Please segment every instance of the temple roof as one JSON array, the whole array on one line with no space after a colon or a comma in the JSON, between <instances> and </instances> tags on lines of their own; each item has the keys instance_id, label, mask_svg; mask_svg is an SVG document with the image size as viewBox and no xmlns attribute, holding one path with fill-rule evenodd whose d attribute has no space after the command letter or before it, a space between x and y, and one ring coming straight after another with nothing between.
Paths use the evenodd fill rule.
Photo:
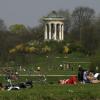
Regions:
<instances>
[{"instance_id":1,"label":"temple roof","mask_svg":"<svg viewBox=\"0 0 100 100\"><path fill-rule=\"evenodd\" d=\"M64 20L64 17L60 15L55 11L53 11L45 17L44 16L44 20Z\"/></svg>"},{"instance_id":2,"label":"temple roof","mask_svg":"<svg viewBox=\"0 0 100 100\"><path fill-rule=\"evenodd\" d=\"M51 18L64 18L60 15L55 11L53 11L46 17Z\"/></svg>"}]
</instances>

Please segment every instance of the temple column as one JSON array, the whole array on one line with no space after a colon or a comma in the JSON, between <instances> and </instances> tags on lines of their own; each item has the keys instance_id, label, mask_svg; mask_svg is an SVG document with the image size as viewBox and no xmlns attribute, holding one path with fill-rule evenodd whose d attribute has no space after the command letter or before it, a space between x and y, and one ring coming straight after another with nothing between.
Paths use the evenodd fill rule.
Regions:
<instances>
[{"instance_id":1,"label":"temple column","mask_svg":"<svg viewBox=\"0 0 100 100\"><path fill-rule=\"evenodd\" d=\"M51 24L49 22L49 38L51 41Z\"/></svg>"},{"instance_id":2,"label":"temple column","mask_svg":"<svg viewBox=\"0 0 100 100\"><path fill-rule=\"evenodd\" d=\"M56 38L57 36L57 24L54 23L54 40L58 39Z\"/></svg>"},{"instance_id":3,"label":"temple column","mask_svg":"<svg viewBox=\"0 0 100 100\"><path fill-rule=\"evenodd\" d=\"M44 35L46 41L47 39L47 24L45 24L45 37Z\"/></svg>"},{"instance_id":4,"label":"temple column","mask_svg":"<svg viewBox=\"0 0 100 100\"><path fill-rule=\"evenodd\" d=\"M59 26L59 40L61 40L61 23Z\"/></svg>"},{"instance_id":5,"label":"temple column","mask_svg":"<svg viewBox=\"0 0 100 100\"><path fill-rule=\"evenodd\" d=\"M62 40L64 40L64 24L62 24L62 28L61 26L62 30L61 34L62 32Z\"/></svg>"}]
</instances>

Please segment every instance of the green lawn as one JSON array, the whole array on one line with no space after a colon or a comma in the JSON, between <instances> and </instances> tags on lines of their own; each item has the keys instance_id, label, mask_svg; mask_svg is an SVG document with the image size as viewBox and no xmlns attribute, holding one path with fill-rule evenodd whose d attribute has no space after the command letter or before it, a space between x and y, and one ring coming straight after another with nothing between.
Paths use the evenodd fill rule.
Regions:
<instances>
[{"instance_id":1,"label":"green lawn","mask_svg":"<svg viewBox=\"0 0 100 100\"><path fill-rule=\"evenodd\" d=\"M81 64L83 68L87 69L90 63L90 61L89 57L85 57L84 55L84 57L80 57L79 55L79 57L75 56L75 54L73 55L71 54L67 56L66 57L62 55L57 55L59 56L55 55L46 55L48 56L40 55L42 56L38 55L35 55L31 58L30 59L34 62L29 64L23 65L21 65L23 69L24 68L26 69L25 73L24 71L19 71L20 66L19 68L20 63L19 65L14 64L16 65L10 65L11 68L12 66L14 70L15 69L21 74L28 74L30 70L31 72L31 74L35 74L34 71L38 66L41 67L41 72L45 73L46 74L75 74L77 73L78 65ZM66 65L69 64L70 64L71 68L70 69L66 69ZM60 70L60 65L64 66L63 67L63 70ZM73 67L73 72L72 70Z\"/></svg>"},{"instance_id":2,"label":"green lawn","mask_svg":"<svg viewBox=\"0 0 100 100\"><path fill-rule=\"evenodd\" d=\"M24 89L17 91L1 91L0 94L0 100L100 100L100 84L88 84L82 85L84 84L70 85L62 85L54 84L50 85L51 84L47 85L34 85L33 88L29 89Z\"/></svg>"},{"instance_id":3,"label":"green lawn","mask_svg":"<svg viewBox=\"0 0 100 100\"><path fill-rule=\"evenodd\" d=\"M62 79L66 79L70 77L68 76L57 76L53 77L47 76L46 75L47 81L44 85L44 83L40 84L40 82L38 85L38 77L28 76L22 76L24 77L19 77L19 80L17 81L13 81L13 83L19 82L23 82L27 79L30 79L37 82L33 84L33 88L29 89L24 89L17 91L0 91L0 100L100 100L100 84L87 84L67 85L60 85L58 84L58 80ZM23 66L21 67L26 69L26 71L21 71L19 70L19 66L14 65L13 68L14 69L20 73L18 74L28 74L29 76L29 70L33 76L33 74L39 75L33 71L36 70L37 66L40 66L41 68L41 73L48 75L66 75L77 74L78 65L81 64L84 69L88 69L89 64L90 60L89 57L77 56L72 54L65 57L61 55L57 56L53 55L41 56L36 55L31 58L30 58L33 62L32 64L22 65ZM7 83L4 76L3 78L1 75L0 80L0 82L5 83L3 84ZM65 65L69 63L70 63L71 68L67 69ZM62 64L63 68L64 69L60 69L60 64Z\"/></svg>"}]
</instances>

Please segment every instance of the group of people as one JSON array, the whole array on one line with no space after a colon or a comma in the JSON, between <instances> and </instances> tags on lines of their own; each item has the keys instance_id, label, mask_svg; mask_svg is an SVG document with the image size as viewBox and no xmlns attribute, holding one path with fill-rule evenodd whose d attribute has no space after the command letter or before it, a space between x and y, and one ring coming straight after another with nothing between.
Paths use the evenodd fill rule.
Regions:
<instances>
[{"instance_id":1,"label":"group of people","mask_svg":"<svg viewBox=\"0 0 100 100\"><path fill-rule=\"evenodd\" d=\"M93 71L85 70L80 66L82 65L79 65L78 72L78 76L77 74L78 78L78 81L81 83L100 83L100 78L99 80L100 76L100 73L94 73Z\"/></svg>"},{"instance_id":2,"label":"group of people","mask_svg":"<svg viewBox=\"0 0 100 100\"><path fill-rule=\"evenodd\" d=\"M79 65L78 68L78 75L75 76L75 75L70 76L68 79L63 79L58 81L59 83L63 85L64 84L75 84L79 82L80 83L84 83L82 84L89 83L100 83L100 73L95 73L92 71L83 69L81 65Z\"/></svg>"}]
</instances>

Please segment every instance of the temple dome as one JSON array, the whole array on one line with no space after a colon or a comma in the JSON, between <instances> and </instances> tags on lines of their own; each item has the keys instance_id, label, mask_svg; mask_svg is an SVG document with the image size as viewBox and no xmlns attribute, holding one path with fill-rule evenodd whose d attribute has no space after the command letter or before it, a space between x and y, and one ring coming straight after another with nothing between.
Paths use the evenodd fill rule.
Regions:
<instances>
[{"instance_id":1,"label":"temple dome","mask_svg":"<svg viewBox=\"0 0 100 100\"><path fill-rule=\"evenodd\" d=\"M51 13L44 17L43 16L43 20L59 20L60 22L60 20L64 21L64 17L59 14L55 11L52 11Z\"/></svg>"},{"instance_id":2,"label":"temple dome","mask_svg":"<svg viewBox=\"0 0 100 100\"><path fill-rule=\"evenodd\" d=\"M60 15L55 11L53 11L46 17L51 18L64 18Z\"/></svg>"}]
</instances>

